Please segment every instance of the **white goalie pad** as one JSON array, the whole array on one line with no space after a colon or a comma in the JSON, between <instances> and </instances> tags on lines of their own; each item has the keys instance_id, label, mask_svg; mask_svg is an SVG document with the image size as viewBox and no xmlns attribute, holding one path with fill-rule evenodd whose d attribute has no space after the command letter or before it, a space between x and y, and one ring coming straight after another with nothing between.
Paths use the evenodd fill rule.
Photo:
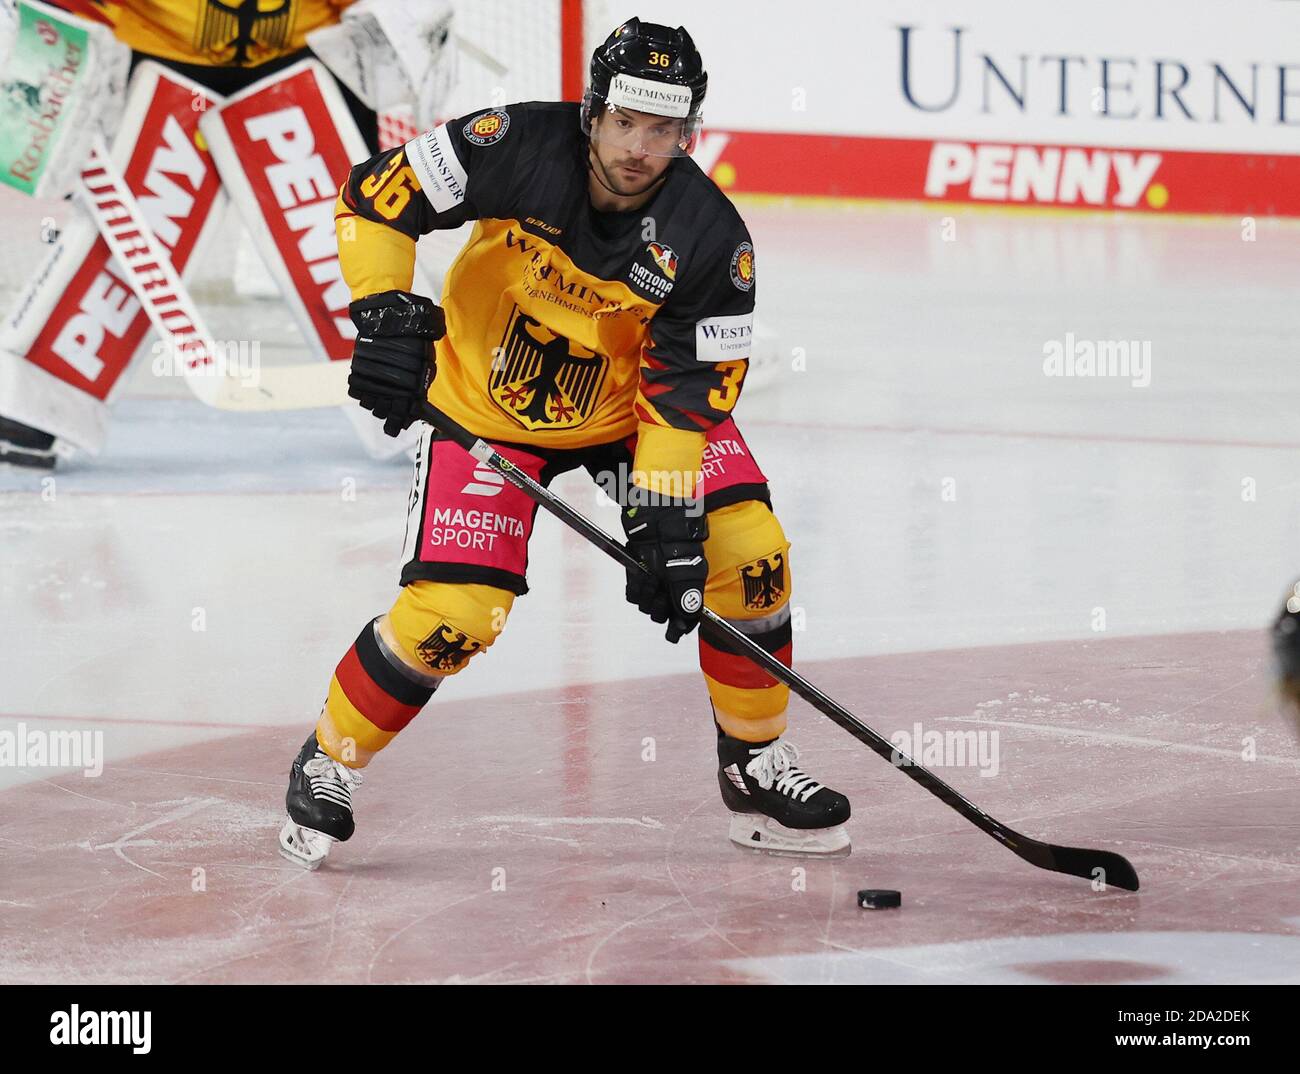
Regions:
<instances>
[{"instance_id":1,"label":"white goalie pad","mask_svg":"<svg viewBox=\"0 0 1300 1074\"><path fill-rule=\"evenodd\" d=\"M132 290L127 273L114 256L80 201L77 210L0 324L0 414L51 433L92 454L100 450L107 432L108 404L137 355L151 351L150 320ZM199 114L218 101L192 82L151 62L142 62L135 71L110 155L114 169L127 177L128 190L184 281L203 256L219 220L220 184L212 160L197 140ZM82 165L95 138L91 137L83 144Z\"/></svg>"},{"instance_id":2,"label":"white goalie pad","mask_svg":"<svg viewBox=\"0 0 1300 1074\"><path fill-rule=\"evenodd\" d=\"M34 0L0 0L0 180L33 197L62 196L73 191L92 137L98 133L111 140L122 114L131 50L113 36L111 29Z\"/></svg>"},{"instance_id":3,"label":"white goalie pad","mask_svg":"<svg viewBox=\"0 0 1300 1074\"><path fill-rule=\"evenodd\" d=\"M433 126L455 80L456 51L452 46L453 11L449 0L360 0L344 11L339 23L309 33L307 40L315 55L368 106L380 114L409 110L419 131Z\"/></svg>"},{"instance_id":4,"label":"white goalie pad","mask_svg":"<svg viewBox=\"0 0 1300 1074\"><path fill-rule=\"evenodd\" d=\"M333 218L337 193L351 166L371 155L335 82L319 62L306 60L265 77L207 112L198 122L226 190L303 335L312 358L338 364L350 359L356 332L349 315L350 292L340 266ZM344 410L369 454L380 459L401 453L414 444L418 429L392 439L383 433L381 423L340 394ZM433 294L417 269L413 285L420 293Z\"/></svg>"}]
</instances>

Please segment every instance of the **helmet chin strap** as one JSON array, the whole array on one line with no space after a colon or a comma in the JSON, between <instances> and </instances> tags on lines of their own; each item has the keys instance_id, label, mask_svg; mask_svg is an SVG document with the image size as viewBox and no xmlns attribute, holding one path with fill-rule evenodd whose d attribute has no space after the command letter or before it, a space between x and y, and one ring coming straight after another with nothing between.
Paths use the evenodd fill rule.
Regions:
<instances>
[{"instance_id":1,"label":"helmet chin strap","mask_svg":"<svg viewBox=\"0 0 1300 1074\"><path fill-rule=\"evenodd\" d=\"M643 190L633 194L627 194L616 189L607 182L608 176L607 170L595 152L592 144L589 139L587 158L588 168L599 184L616 197L629 198L639 197L647 193L666 179L669 170L667 166L662 173L648 184Z\"/></svg>"}]
</instances>

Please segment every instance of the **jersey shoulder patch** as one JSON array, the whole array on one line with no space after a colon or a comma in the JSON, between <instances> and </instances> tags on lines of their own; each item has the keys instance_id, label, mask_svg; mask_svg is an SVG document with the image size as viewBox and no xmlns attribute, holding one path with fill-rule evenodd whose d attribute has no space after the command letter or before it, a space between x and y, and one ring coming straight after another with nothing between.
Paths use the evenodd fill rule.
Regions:
<instances>
[{"instance_id":1,"label":"jersey shoulder patch","mask_svg":"<svg viewBox=\"0 0 1300 1074\"><path fill-rule=\"evenodd\" d=\"M502 109L491 109L473 117L465 123L462 132L466 140L477 146L488 146L500 141L506 136L510 127L510 114Z\"/></svg>"},{"instance_id":2,"label":"jersey shoulder patch","mask_svg":"<svg viewBox=\"0 0 1300 1074\"><path fill-rule=\"evenodd\" d=\"M465 200L468 181L467 173L456 153L447 124L440 124L407 143L404 148L407 160L416 174L422 190L435 212L447 212L457 207Z\"/></svg>"},{"instance_id":3,"label":"jersey shoulder patch","mask_svg":"<svg viewBox=\"0 0 1300 1074\"><path fill-rule=\"evenodd\" d=\"M730 274L733 285L739 290L747 292L753 288L755 279L754 251L752 243L748 241L742 241L736 247L730 259Z\"/></svg>"}]
</instances>

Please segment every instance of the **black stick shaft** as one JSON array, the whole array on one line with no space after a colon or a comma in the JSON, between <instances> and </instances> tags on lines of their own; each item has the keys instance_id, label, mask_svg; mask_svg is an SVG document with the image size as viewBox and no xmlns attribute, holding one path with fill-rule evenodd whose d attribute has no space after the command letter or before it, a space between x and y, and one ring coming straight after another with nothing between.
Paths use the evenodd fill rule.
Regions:
<instances>
[{"instance_id":1,"label":"black stick shaft","mask_svg":"<svg viewBox=\"0 0 1300 1074\"><path fill-rule=\"evenodd\" d=\"M1126 860L1109 852L1079 850L1046 844L1022 835L984 812L944 781L900 751L878 733L793 670L779 661L731 624L705 606L700 616L748 657L851 735L902 771L981 830L993 837L1024 859L1040 867L1093 878L1097 869L1114 885L1137 891L1137 875ZM501 474L543 508L627 568L646 570L622 544L513 464L492 447L431 404L424 403L421 417L484 464Z\"/></svg>"}]
</instances>

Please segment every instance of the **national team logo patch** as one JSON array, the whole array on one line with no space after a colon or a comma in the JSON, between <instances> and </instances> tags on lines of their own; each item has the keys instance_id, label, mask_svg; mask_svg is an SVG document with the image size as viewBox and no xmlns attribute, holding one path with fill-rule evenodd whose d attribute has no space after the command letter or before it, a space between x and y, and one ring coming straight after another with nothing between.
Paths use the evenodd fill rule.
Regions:
<instances>
[{"instance_id":1,"label":"national team logo patch","mask_svg":"<svg viewBox=\"0 0 1300 1074\"><path fill-rule=\"evenodd\" d=\"M499 110L493 110L478 116L468 122L463 129L464 136L471 142L480 146L490 145L500 140L507 132L510 120L506 112Z\"/></svg>"},{"instance_id":2,"label":"national team logo patch","mask_svg":"<svg viewBox=\"0 0 1300 1074\"><path fill-rule=\"evenodd\" d=\"M673 289L678 265L677 256L672 248L653 240L647 244L643 255L639 253L630 266L627 276L628 282L657 302L662 302Z\"/></svg>"},{"instance_id":3,"label":"national team logo patch","mask_svg":"<svg viewBox=\"0 0 1300 1074\"><path fill-rule=\"evenodd\" d=\"M608 365L608 359L551 331L515 306L493 363L489 384L489 395L502 410L529 431L571 429L582 425L592 414Z\"/></svg>"},{"instance_id":4,"label":"national team logo patch","mask_svg":"<svg viewBox=\"0 0 1300 1074\"><path fill-rule=\"evenodd\" d=\"M731 260L730 271L733 284L739 289L747 292L753 287L755 278L754 253L751 243L743 242L736 248Z\"/></svg>"},{"instance_id":5,"label":"national team logo patch","mask_svg":"<svg viewBox=\"0 0 1300 1074\"><path fill-rule=\"evenodd\" d=\"M656 242L650 242L647 248L648 252L665 276L670 280L675 280L677 268L677 255L672 248Z\"/></svg>"},{"instance_id":6,"label":"national team logo patch","mask_svg":"<svg viewBox=\"0 0 1300 1074\"><path fill-rule=\"evenodd\" d=\"M767 611L776 607L786 595L786 582L784 552L777 551L768 555L740 566L738 570L742 584L744 607L752 611Z\"/></svg>"},{"instance_id":7,"label":"national team logo patch","mask_svg":"<svg viewBox=\"0 0 1300 1074\"><path fill-rule=\"evenodd\" d=\"M192 43L196 50L219 63L240 66L258 62L284 49L292 32L296 14L292 0L274 0L270 3L229 3L222 0L204 0L202 11L196 13L196 28Z\"/></svg>"},{"instance_id":8,"label":"national team logo patch","mask_svg":"<svg viewBox=\"0 0 1300 1074\"><path fill-rule=\"evenodd\" d=\"M422 662L434 671L447 673L457 671L464 666L472 655L485 647L483 643L470 637L444 621L439 623L427 637L416 646L416 653Z\"/></svg>"}]
</instances>

